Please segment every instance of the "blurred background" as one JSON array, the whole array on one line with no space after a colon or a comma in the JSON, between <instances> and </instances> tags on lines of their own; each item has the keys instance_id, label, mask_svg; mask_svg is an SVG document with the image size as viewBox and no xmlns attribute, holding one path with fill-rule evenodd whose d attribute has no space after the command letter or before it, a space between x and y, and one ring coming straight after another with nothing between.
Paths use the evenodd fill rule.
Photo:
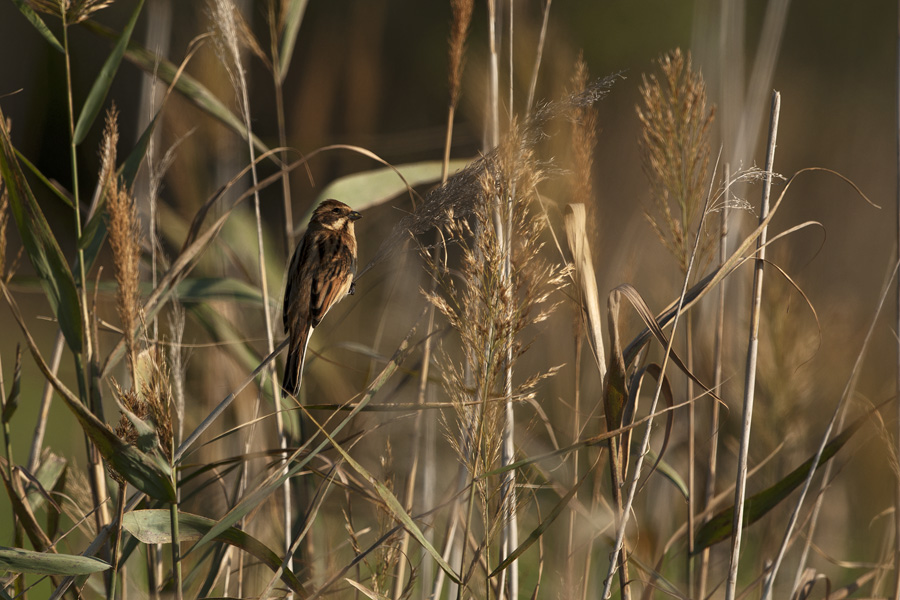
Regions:
<instances>
[{"instance_id":1,"label":"blurred background","mask_svg":"<svg viewBox=\"0 0 900 600\"><path fill-rule=\"evenodd\" d=\"M897 125L897 5L886 0L795 2L644 1L553 2L535 98L552 101L564 95L580 52L594 77L623 74L598 107L599 136L594 163L596 237L592 242L601 298L620 283L632 283L655 312L677 297L682 281L676 262L660 245L643 215L652 206L638 148L639 124L635 111L643 73L657 72L654 60L676 47L692 51L694 67L702 72L717 113L713 128L713 151L734 170L762 165L771 90L782 92L775 170L788 177L806 166L831 168L855 183L881 209L873 208L837 177L822 172L804 175L793 184L772 228L777 232L806 221L818 222L772 245L769 256L794 282L773 274L767 285L753 462L784 441L786 445L770 477L763 474L757 486L769 485L808 456L842 392L896 255ZM447 2L314 0L308 5L284 87L287 145L303 153L334 143L365 147L393 165L442 158L447 112L447 44L450 10ZM310 366L309 396L340 402L362 387L378 364L349 346L356 342L378 355L390 355L420 311L425 273L414 253L380 264L361 279L356 296L336 308L319 343L324 357ZM8 0L0 1L0 105L11 120L14 145L50 178L71 189L63 56L50 48ZM247 147L235 133L175 93L156 128L159 155L178 142L174 161L159 192L162 246L174 254L196 209L247 163ZM872 436L855 441L840 463L865 467L842 475L848 484L833 492L827 536L834 536L849 554L823 558L824 565L846 560L875 560L866 550L875 516L891 505L891 470L877 425ZM205 407L224 397L247 371L221 332L217 338L196 312L184 340L195 345L188 366L191 401ZM472 159L483 149L487 17L484 2L476 3L451 157ZM205 3L148 0L132 39L178 64L195 37L209 30ZM157 106L162 92L141 69L124 61L108 95L120 110L120 156L127 156ZM560 380L542 387L538 399L564 414L573 371L570 306L532 333L539 342L526 358L536 365L564 364ZM324 187L337 178L382 166L358 153L330 150L290 176L294 229ZM733 409L722 418L726 438L738 432L746 334L746 268L729 288L730 322L727 334L732 356L721 395ZM879 404L895 395L896 337L889 308L881 318L853 400ZM541 28L544 2L516 2L513 113L522 111ZM278 146L272 79L262 61L245 52L254 132L270 147ZM110 43L86 28L71 31L76 112L110 50ZM280 294L282 271L292 249L285 247L281 189L276 184L262 193L272 295ZM365 264L411 205L407 195L368 211L357 225L361 264ZM56 328L25 258L12 285L43 346L50 348ZM185 69L234 109L234 92L210 41L206 41ZM265 338L260 312L223 301L213 309L239 323L240 341L262 352ZM68 256L75 246L72 211L36 185L39 200ZM91 195L98 168L99 125L79 148L83 199ZM566 123L551 125L541 155L566 170L571 152ZM0 349L5 377L10 377L19 330L5 305L0 308ZM42 380L27 355L19 425L36 413ZM238 220L223 233L225 252L255 257L251 225ZM561 213L569 189L565 173L546 185L552 224L561 232ZM48 439L61 452L73 427L71 414L54 405ZM737 189L754 208L732 216L735 233L756 226L760 186ZM132 2L119 0L93 18L119 32L133 10ZM250 28L266 43L265 2L237 2ZM711 336L700 324L697 374L710 379ZM241 277L230 262L212 256L201 266L204 275ZM14 454L27 457L31 430L14 431ZM234 425L250 418L249 401L229 419ZM543 442L537 432L520 441L536 453ZM403 422L393 429L393 444L403 446ZM669 456L676 465L685 458L677 445ZM674 493L660 488L649 495L657 501ZM72 361L63 356L62 372L71 379ZM20 242L12 229L9 240L13 255ZM118 337L102 333L107 352ZM816 311L814 315L793 284L801 289ZM597 389L588 372L584 390ZM80 435L71 451L84 452ZM700 309L697 322L714 314ZM0 544L8 532L0 523Z\"/></svg>"}]
</instances>

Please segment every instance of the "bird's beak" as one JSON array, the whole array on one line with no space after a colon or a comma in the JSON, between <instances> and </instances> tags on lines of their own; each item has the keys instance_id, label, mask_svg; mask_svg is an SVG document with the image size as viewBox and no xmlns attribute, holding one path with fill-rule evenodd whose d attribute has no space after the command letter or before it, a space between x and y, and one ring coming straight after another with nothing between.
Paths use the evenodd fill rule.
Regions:
<instances>
[{"instance_id":1,"label":"bird's beak","mask_svg":"<svg viewBox=\"0 0 900 600\"><path fill-rule=\"evenodd\" d=\"M359 212L355 211L351 211L348 216L353 221L360 219L362 216Z\"/></svg>"}]
</instances>

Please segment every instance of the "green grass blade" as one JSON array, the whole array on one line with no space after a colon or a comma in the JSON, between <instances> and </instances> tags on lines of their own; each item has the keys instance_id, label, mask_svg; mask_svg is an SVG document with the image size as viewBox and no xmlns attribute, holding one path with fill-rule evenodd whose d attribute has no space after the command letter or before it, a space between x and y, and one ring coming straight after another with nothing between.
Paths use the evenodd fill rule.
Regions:
<instances>
[{"instance_id":1,"label":"green grass blade","mask_svg":"<svg viewBox=\"0 0 900 600\"><path fill-rule=\"evenodd\" d=\"M21 385L21 348L17 343L16 352L16 358L14 368L13 383L0 415L0 423L7 424L11 421L13 415L18 407Z\"/></svg>"},{"instance_id":2,"label":"green grass blade","mask_svg":"<svg viewBox=\"0 0 900 600\"><path fill-rule=\"evenodd\" d=\"M197 80L186 73L181 73L175 83L175 90L212 117L220 121L246 140L248 134L242 119L229 110L212 92ZM131 41L125 53L125 58L149 74L170 85L174 82L179 67ZM97 34L111 39L117 37L114 31L91 20L82 23L85 27ZM254 134L252 140L255 147L262 153L270 149Z\"/></svg>"},{"instance_id":3,"label":"green grass blade","mask_svg":"<svg viewBox=\"0 0 900 600\"><path fill-rule=\"evenodd\" d=\"M279 51L278 78L283 82L290 65L300 27L308 4L308 0L290 0L290 5L288 11L282 36Z\"/></svg>"},{"instance_id":4,"label":"green grass blade","mask_svg":"<svg viewBox=\"0 0 900 600\"><path fill-rule=\"evenodd\" d=\"M248 553L274 571L282 568L281 580L303 598L309 595L292 571L282 567L282 559L264 544L249 534L234 527L229 527L216 536L214 540L234 546ZM172 543L171 522L171 515L168 509L133 510L125 515L123 521L123 528L145 544ZM198 540L216 524L215 520L189 513L178 512L179 542Z\"/></svg>"},{"instance_id":5,"label":"green grass blade","mask_svg":"<svg viewBox=\"0 0 900 600\"><path fill-rule=\"evenodd\" d=\"M785 499L804 482L816 457L813 456L775 484L764 490L748 498L745 504L743 524L745 528L761 518ZM703 549L731 537L734 512L734 505L719 512L698 530L695 540L694 555L699 554ZM816 469L821 467L836 454L864 423L868 416L863 416L843 431L826 445Z\"/></svg>"},{"instance_id":6,"label":"green grass blade","mask_svg":"<svg viewBox=\"0 0 900 600\"><path fill-rule=\"evenodd\" d=\"M56 50L61 53L65 52L62 45L36 12L23 0L12 0L22 14L49 43Z\"/></svg>"},{"instance_id":7,"label":"green grass blade","mask_svg":"<svg viewBox=\"0 0 900 600\"><path fill-rule=\"evenodd\" d=\"M63 576L91 574L109 569L110 565L104 561L94 557L63 554L52 554L37 552L16 548L0 547L0 568L17 573L32 573L48 575L59 575Z\"/></svg>"},{"instance_id":8,"label":"green grass blade","mask_svg":"<svg viewBox=\"0 0 900 600\"><path fill-rule=\"evenodd\" d=\"M72 273L52 231L31 190L18 163L6 123L6 118L0 109L0 172L8 190L10 208L27 254L40 279L49 303L58 320L60 328L71 350L77 354L82 353L83 335L80 311L80 301Z\"/></svg>"},{"instance_id":9,"label":"green grass blade","mask_svg":"<svg viewBox=\"0 0 900 600\"><path fill-rule=\"evenodd\" d=\"M42 459L34 475L37 485L33 482L28 485L26 491L26 502L33 511L40 510L50 497L48 490L53 490L64 475L68 466L69 461L49 451Z\"/></svg>"},{"instance_id":10,"label":"green grass blade","mask_svg":"<svg viewBox=\"0 0 900 600\"><path fill-rule=\"evenodd\" d=\"M325 187L318 196L316 201L298 223L305 223L309 219L318 203L326 199L335 198L350 205L356 210L361 211L389 200L405 192L412 187L440 181L442 170L442 161L425 161L389 167L375 169L338 178ZM450 161L450 172L453 173L469 164L470 160L460 159Z\"/></svg>"},{"instance_id":11,"label":"green grass blade","mask_svg":"<svg viewBox=\"0 0 900 600\"><path fill-rule=\"evenodd\" d=\"M73 201L60 190L58 186L53 184L50 180L39 171L36 166L32 163L17 149L15 149L16 155L20 163L24 165L40 182L44 184L47 189L69 207L74 210L75 207Z\"/></svg>"},{"instance_id":12,"label":"green grass blade","mask_svg":"<svg viewBox=\"0 0 900 600\"><path fill-rule=\"evenodd\" d=\"M138 0L134 10L119 39L94 82L79 116L74 133L74 141L76 145L81 143L90 129L101 109L122 59L143 6L145 0Z\"/></svg>"},{"instance_id":13,"label":"green grass blade","mask_svg":"<svg viewBox=\"0 0 900 600\"><path fill-rule=\"evenodd\" d=\"M144 159L155 129L156 124L160 115L161 108L149 123L120 169L119 174L124 182L126 187L131 188L136 177L139 168Z\"/></svg>"}]
</instances>

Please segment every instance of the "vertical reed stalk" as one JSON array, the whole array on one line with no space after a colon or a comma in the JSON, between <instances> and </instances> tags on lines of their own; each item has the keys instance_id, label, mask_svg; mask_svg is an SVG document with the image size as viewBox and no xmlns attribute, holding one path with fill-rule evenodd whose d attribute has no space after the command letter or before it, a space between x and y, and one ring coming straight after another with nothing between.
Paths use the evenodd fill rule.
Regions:
<instances>
[{"instance_id":1,"label":"vertical reed stalk","mask_svg":"<svg viewBox=\"0 0 900 600\"><path fill-rule=\"evenodd\" d=\"M276 14L275 0L268 0L268 17L270 45L279 146L284 149L287 145L286 124L284 108L283 85L285 74L281 69L281 62L279 53L278 18ZM289 260L295 244L289 171L286 168L287 154L284 150L280 153L282 177L281 181L284 216L284 246L287 259ZM282 488L283 525L285 533L283 547L288 558L286 566L289 570L293 571L293 558L291 534L293 522L290 479L287 479ZM278 444L284 456L288 455L288 438L284 423L280 393L276 391L274 403ZM272 369L272 388L278 388L276 370ZM289 468L285 463L284 472Z\"/></svg>"},{"instance_id":2,"label":"vertical reed stalk","mask_svg":"<svg viewBox=\"0 0 900 600\"><path fill-rule=\"evenodd\" d=\"M183 586L182 569L180 549L180 540L178 510L178 502L172 502L169 507L170 511L171 532L172 536L171 551L174 578L175 596L175 600L183 600ZM177 481L173 481L173 485L177 487Z\"/></svg>"},{"instance_id":3,"label":"vertical reed stalk","mask_svg":"<svg viewBox=\"0 0 900 600\"><path fill-rule=\"evenodd\" d=\"M719 402L712 401L709 434L709 452L703 508L705 510L710 508L712 500L715 495L718 455L719 421ZM724 338L725 288L725 280L719 284L717 304L717 318L714 347L714 389L720 397L723 380ZM730 200L730 191L731 181L730 164L726 163L724 169L725 183L724 200L720 213L719 254L719 266L727 260L728 212ZM707 546L701 554L698 581L697 598L705 598L709 572L710 550Z\"/></svg>"},{"instance_id":4,"label":"vertical reed stalk","mask_svg":"<svg viewBox=\"0 0 900 600\"><path fill-rule=\"evenodd\" d=\"M75 134L75 118L73 96L73 85L68 32L69 27L68 16L65 3L60 3L60 11L62 26L68 114L70 164L72 171L72 190L76 228L76 239L80 241L82 234L78 172L77 149ZM83 347L75 355L76 366L80 395L83 401L95 413L98 409L92 402L90 367L92 360L92 343L90 334L90 321L87 311L86 278L83 249L79 243L77 251L78 259L77 285L80 292L80 307L83 337ZM106 502L106 482L98 453L85 433L84 437L89 466L88 471L94 506L100 508L94 514L95 527L99 531L109 519Z\"/></svg>"},{"instance_id":5,"label":"vertical reed stalk","mask_svg":"<svg viewBox=\"0 0 900 600\"><path fill-rule=\"evenodd\" d=\"M896 150L897 170L895 174L896 180L896 195L897 225L895 240L898 261L900 258L900 2L898 2L898 28L897 32L895 64L896 106ZM896 479L894 517L894 600L900 600L900 473L896 473ZM895 453L900 458L900 338L898 338L897 349L896 381L897 403L897 424ZM896 298L896 312L895 331L900 331L900 278L898 278Z\"/></svg>"},{"instance_id":6,"label":"vertical reed stalk","mask_svg":"<svg viewBox=\"0 0 900 600\"><path fill-rule=\"evenodd\" d=\"M456 109L461 93L462 76L465 58L465 48L473 11L474 0L451 0L451 28L448 45L448 71L449 99L441 175L442 185L447 183ZM412 508L412 496L416 483L423 437L426 453L422 503L426 506L432 506L434 498L434 446L436 442L436 420L429 416L425 426L424 437L420 434L423 420L426 416L424 409L416 413L415 438L413 446L414 456L408 483L407 510ZM435 306L430 304L428 311L428 323L422 357L422 365L417 393L417 402L421 405L426 404L430 389L428 383L433 344L433 332L435 320ZM424 598L428 583L432 580L433 562L427 558L422 565L422 594ZM406 561L400 560L394 587L394 597L400 597L405 575ZM457 521L456 510L452 508L445 548L450 549L454 543ZM399 547L402 555L406 554L409 542L409 532L404 530ZM435 293L437 286L437 268L441 261L436 260L432 272L431 294ZM444 573L439 571L439 580L433 583L435 591L434 597L439 597ZM440 234L435 232L435 248L439 247L441 240ZM433 536L430 529L425 535Z\"/></svg>"},{"instance_id":7,"label":"vertical reed stalk","mask_svg":"<svg viewBox=\"0 0 900 600\"><path fill-rule=\"evenodd\" d=\"M116 600L116 595L117 581L120 575L120 561L121 557L120 553L122 532L122 522L125 511L125 501L127 488L127 484L123 482L118 482L118 490L116 510L116 523L114 533L114 539L111 544L112 554L112 563L110 583L108 589L107 600ZM122 597L124 597L126 592L127 586L123 575L122 592Z\"/></svg>"},{"instance_id":8,"label":"vertical reed stalk","mask_svg":"<svg viewBox=\"0 0 900 600\"><path fill-rule=\"evenodd\" d=\"M751 302L750 326L744 388L743 411L735 490L734 513L732 528L733 541L725 594L726 600L734 600L736 596L736 587L742 534L750 437L756 378L758 351L758 341L762 296L763 277L766 252L767 228L764 227L757 241ZM768 217L773 168L781 100L779 92L775 91L772 96L771 113L764 175L765 179L760 214L760 223Z\"/></svg>"},{"instance_id":9,"label":"vertical reed stalk","mask_svg":"<svg viewBox=\"0 0 900 600\"><path fill-rule=\"evenodd\" d=\"M284 108L283 81L286 73L282 72L279 51L278 19L275 0L270 0L267 4L267 19L269 27L270 51L272 63L273 79L279 147L283 148L287 146L286 123ZM281 166L282 176L282 194L284 214L284 243L285 251L289 257L294 245L293 220L289 172L286 168L287 154L283 149L279 154L282 162Z\"/></svg>"},{"instance_id":10,"label":"vertical reed stalk","mask_svg":"<svg viewBox=\"0 0 900 600\"><path fill-rule=\"evenodd\" d=\"M693 379L686 377L686 399L688 403L688 489L687 508L688 552L686 563L686 583L689 596L693 597L695 593L694 560L696 495L695 442L696 417ZM688 312L686 316L685 337L686 366L690 372L694 373L693 340L693 312Z\"/></svg>"},{"instance_id":11,"label":"vertical reed stalk","mask_svg":"<svg viewBox=\"0 0 900 600\"><path fill-rule=\"evenodd\" d=\"M256 229L258 274L261 288L267 348L270 355L274 352L274 335L266 270L264 242L258 185L258 177L256 165L256 151L252 138L251 113L248 88L239 46L235 18L236 6L229 0L215 0L213 7L216 23L217 32L216 40L225 66L232 81L247 134L246 138L249 155L254 204L254 214ZM281 390L276 371L271 364L267 368L273 395L273 404L276 415L277 435L282 446L286 445L284 438L281 408ZM291 547L290 539L292 528L290 521L290 479L285 479L282 496L285 521L285 538L283 546L286 551ZM247 441L248 447L253 439L254 426L251 426ZM292 570L292 560L288 559L288 568ZM257 400L257 413L259 399L258 395Z\"/></svg>"}]
</instances>

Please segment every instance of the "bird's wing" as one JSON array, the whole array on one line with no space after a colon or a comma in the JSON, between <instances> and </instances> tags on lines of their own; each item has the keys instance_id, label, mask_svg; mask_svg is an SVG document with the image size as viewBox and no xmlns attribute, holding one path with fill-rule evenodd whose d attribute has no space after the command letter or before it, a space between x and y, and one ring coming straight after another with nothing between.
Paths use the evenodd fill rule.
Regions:
<instances>
[{"instance_id":1,"label":"bird's wing","mask_svg":"<svg viewBox=\"0 0 900 600\"><path fill-rule=\"evenodd\" d=\"M284 297L282 318L285 334L290 330L290 323L299 320L305 320L305 316L299 315L297 311L305 311L308 304L308 285L303 285L301 269L302 265L309 263L308 256L313 250L306 234L301 240L294 252L287 273Z\"/></svg>"},{"instance_id":2,"label":"bird's wing","mask_svg":"<svg viewBox=\"0 0 900 600\"><path fill-rule=\"evenodd\" d=\"M312 326L316 327L331 307L347 295L352 281L352 273L351 266L352 256L348 249L344 247L335 248L334 260L329 260L322 264L318 276L313 278L310 294L310 311L309 318Z\"/></svg>"}]
</instances>

